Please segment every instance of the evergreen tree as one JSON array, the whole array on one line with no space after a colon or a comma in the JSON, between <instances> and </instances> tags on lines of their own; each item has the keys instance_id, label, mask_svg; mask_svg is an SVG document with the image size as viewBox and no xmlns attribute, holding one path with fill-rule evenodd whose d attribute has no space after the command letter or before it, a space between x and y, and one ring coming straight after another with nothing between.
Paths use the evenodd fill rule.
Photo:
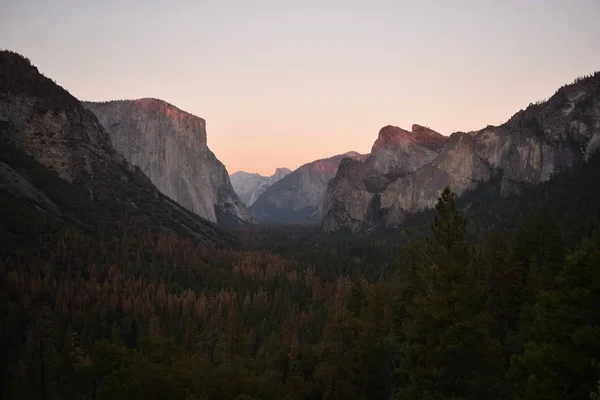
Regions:
<instances>
[{"instance_id":1,"label":"evergreen tree","mask_svg":"<svg viewBox=\"0 0 600 400\"><path fill-rule=\"evenodd\" d=\"M359 323L359 334L356 345L357 357L357 383L362 399L377 399L390 398L393 393L394 378L395 376L394 365L396 358L396 351L391 333L391 326L389 304L389 297L383 284L379 284L374 287L367 298L361 313Z\"/></svg>"},{"instance_id":2,"label":"evergreen tree","mask_svg":"<svg viewBox=\"0 0 600 400\"><path fill-rule=\"evenodd\" d=\"M555 220L547 212L540 211L521 225L515 235L514 247L516 258L521 262L529 290L525 293L527 301L534 302L538 292L545 289L549 289L554 284L554 278L560 270L564 256L564 247L561 232Z\"/></svg>"},{"instance_id":3,"label":"evergreen tree","mask_svg":"<svg viewBox=\"0 0 600 400\"><path fill-rule=\"evenodd\" d=\"M509 336L514 335L518 329L519 321L525 286L522 264L518 262L513 250L508 245L502 236L494 232L485 244L477 259L485 281L485 291L487 296L486 309L490 316L494 321L494 333L501 341L505 342Z\"/></svg>"},{"instance_id":4,"label":"evergreen tree","mask_svg":"<svg viewBox=\"0 0 600 400\"><path fill-rule=\"evenodd\" d=\"M567 257L564 266L555 280L555 289L542 291L534 308L535 316L528 332L523 355L513 357L511 364L511 374L514 385L513 397L523 399L580 399L587 398L597 390L599 375L598 362L600 355L600 252L593 242L586 240L575 252Z\"/></svg>"},{"instance_id":5,"label":"evergreen tree","mask_svg":"<svg viewBox=\"0 0 600 400\"><path fill-rule=\"evenodd\" d=\"M445 187L441 193L435 206L436 214L433 225L431 226L432 236L428 241L428 254L431 262L436 265L450 269L451 264L456 263L465 263L468 259L468 247L465 241L466 221L456 207L455 202L455 194L451 191L449 187Z\"/></svg>"},{"instance_id":6,"label":"evergreen tree","mask_svg":"<svg viewBox=\"0 0 600 400\"><path fill-rule=\"evenodd\" d=\"M235 310L232 305L228 316L226 328L222 334L220 339L217 344L216 355L217 360L231 367L235 359L245 356L247 344L244 325L240 313Z\"/></svg>"},{"instance_id":7,"label":"evergreen tree","mask_svg":"<svg viewBox=\"0 0 600 400\"><path fill-rule=\"evenodd\" d=\"M322 382L324 389L323 399L328 400L354 399L358 397L357 388L355 384L356 377L355 362L355 348L357 333L357 320L346 311L342 309L333 309L330 313L325 326L323 340L319 347L320 362L315 372L315 377Z\"/></svg>"},{"instance_id":8,"label":"evergreen tree","mask_svg":"<svg viewBox=\"0 0 600 400\"><path fill-rule=\"evenodd\" d=\"M470 252L464 238L466 222L454 205L454 194L447 187L441 194L436 205L437 215L432 227L433 235L428 248L432 264L421 268L421 279L423 286L408 308L408 315L402 324L406 342L401 346L402 360L398 370L400 385L397 395L398 399L473 399L497 397L497 377L494 370L494 358L499 355L499 345L491 336L489 330L489 318L484 312L485 298L470 256Z\"/></svg>"}]
</instances>

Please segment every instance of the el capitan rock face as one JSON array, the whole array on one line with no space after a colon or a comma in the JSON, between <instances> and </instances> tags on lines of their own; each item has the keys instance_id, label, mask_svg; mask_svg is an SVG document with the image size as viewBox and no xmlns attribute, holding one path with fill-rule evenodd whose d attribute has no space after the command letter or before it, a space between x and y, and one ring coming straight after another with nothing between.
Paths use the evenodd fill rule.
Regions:
<instances>
[{"instance_id":1,"label":"el capitan rock face","mask_svg":"<svg viewBox=\"0 0 600 400\"><path fill-rule=\"evenodd\" d=\"M328 232L344 229L359 231L383 223L389 227L397 225L407 212L415 212L433 206L441 190L447 185L458 194L494 177L498 178L502 195L506 195L520 191L524 187L546 181L555 174L586 160L600 146L600 74L596 74L561 88L548 101L529 106L526 110L521 110L503 125L487 127L479 131L468 133L459 132L452 134L445 143L428 134L434 140L424 149L413 150L411 138L406 131L390 132L389 127L384 128L373 148L373 153L364 163L342 165L338 174L331 182L327 191L321 228ZM423 130L413 128L413 135ZM435 152L434 158L428 151Z\"/></svg>"},{"instance_id":2,"label":"el capitan rock face","mask_svg":"<svg viewBox=\"0 0 600 400\"><path fill-rule=\"evenodd\" d=\"M145 98L146 99L102 102L83 102L84 106L95 114L109 135L115 149L134 165L138 166L162 192L186 208L213 222L249 221L250 217L245 205L239 200L231 185L228 174L224 166L207 147L206 124L204 120L161 100Z\"/></svg>"},{"instance_id":3,"label":"el capitan rock face","mask_svg":"<svg viewBox=\"0 0 600 400\"><path fill-rule=\"evenodd\" d=\"M257 199L264 192L271 186L292 172L292 171L286 168L277 168L275 172L272 176L263 176L257 173L251 173L240 171L230 175L231 184L234 190L237 194L240 200L250 207Z\"/></svg>"},{"instance_id":4,"label":"el capitan rock face","mask_svg":"<svg viewBox=\"0 0 600 400\"><path fill-rule=\"evenodd\" d=\"M344 158L361 159L365 157L354 151L319 160L303 165L268 188L249 209L258 220L269 222L318 223L320 219L323 197L328 183L336 174L340 163Z\"/></svg>"},{"instance_id":5,"label":"el capitan rock face","mask_svg":"<svg viewBox=\"0 0 600 400\"><path fill-rule=\"evenodd\" d=\"M76 217L73 209L93 220L102 214L106 218L112 218L123 210L129 210L136 219L165 232L182 231L206 243L222 243L227 235L212 223L184 209L173 201L162 195L142 171L130 163L112 147L110 137L94 114L68 92L41 74L26 58L9 51L0 51L0 144L4 152L4 171L12 174L15 178L10 188L0 187L8 190L7 195L28 198L49 214L68 222L91 229L89 225ZM69 190L77 192L80 203L64 205L58 202L55 191L53 202L44 193L47 187L36 186L29 181L27 174L41 168L48 179L44 184L52 186L57 181L67 181ZM63 207L68 211L64 214L60 211ZM89 214L95 209L98 215Z\"/></svg>"}]
</instances>

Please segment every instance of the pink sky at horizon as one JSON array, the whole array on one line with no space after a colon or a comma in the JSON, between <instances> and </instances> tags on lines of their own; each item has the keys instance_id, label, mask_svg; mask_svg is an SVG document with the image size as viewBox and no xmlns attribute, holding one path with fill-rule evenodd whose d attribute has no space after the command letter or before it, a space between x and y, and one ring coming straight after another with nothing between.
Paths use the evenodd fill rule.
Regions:
<instances>
[{"instance_id":1,"label":"pink sky at horizon","mask_svg":"<svg viewBox=\"0 0 600 400\"><path fill-rule=\"evenodd\" d=\"M29 58L44 73L80 99L96 101L150 97L161 98L207 121L208 145L231 173L242 170L271 176L277 166L293 169L308 162L350 151L368 153L381 127L392 124L409 130L413 123L427 126L445 135L500 124L530 103L550 97L559 87L600 68L600 24L595 23L600 14L600 1L520 0L455 0L345 2L309 0L294 4L271 0L216 2L175 1L150 5L140 0L99 2L8 0L0 17L0 48L11 49Z\"/></svg>"}]
</instances>

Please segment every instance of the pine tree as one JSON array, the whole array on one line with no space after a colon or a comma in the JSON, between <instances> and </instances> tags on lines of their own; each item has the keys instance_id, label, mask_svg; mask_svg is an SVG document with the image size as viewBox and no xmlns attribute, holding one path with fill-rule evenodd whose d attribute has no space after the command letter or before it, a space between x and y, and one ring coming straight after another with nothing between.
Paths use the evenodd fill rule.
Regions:
<instances>
[{"instance_id":1,"label":"pine tree","mask_svg":"<svg viewBox=\"0 0 600 400\"><path fill-rule=\"evenodd\" d=\"M550 288L554 283L554 278L561 268L564 257L564 247L561 232L555 220L546 212L540 211L520 226L516 233L514 242L515 256L521 262L529 290L525 294L527 300L533 303L538 292Z\"/></svg>"},{"instance_id":2,"label":"pine tree","mask_svg":"<svg viewBox=\"0 0 600 400\"><path fill-rule=\"evenodd\" d=\"M231 367L236 358L245 356L246 344L247 344L244 325L240 313L231 307L228 317L226 329L222 334L217 344L216 354L217 360Z\"/></svg>"},{"instance_id":3,"label":"pine tree","mask_svg":"<svg viewBox=\"0 0 600 400\"><path fill-rule=\"evenodd\" d=\"M408 314L402 325L405 341L401 347L402 361L398 370L399 384L398 399L440 399L463 398L467 399L494 398L495 389L489 377L494 375L493 358L499 354L499 345L491 337L489 331L489 317L483 312L485 299L482 286L477 283L477 273L472 262L469 249L464 238L467 223L454 205L454 194L446 187L439 198L436 206L437 214L432 229L433 237L429 242L428 250L432 264L423 267L420 272L420 280L423 286L407 309Z\"/></svg>"},{"instance_id":4,"label":"pine tree","mask_svg":"<svg viewBox=\"0 0 600 400\"><path fill-rule=\"evenodd\" d=\"M490 237L478 258L479 265L485 276L485 288L487 296L486 309L495 322L495 333L503 342L511 333L515 333L518 329L519 315L523 301L524 281L522 264L518 262L513 250L509 248L504 239L497 233Z\"/></svg>"},{"instance_id":5,"label":"pine tree","mask_svg":"<svg viewBox=\"0 0 600 400\"><path fill-rule=\"evenodd\" d=\"M361 313L359 321L359 333L356 346L357 358L357 383L362 399L373 399L390 398L392 394L395 373L394 368L396 353L391 334L391 325L389 307L389 296L383 283L378 283L367 298Z\"/></svg>"},{"instance_id":6,"label":"pine tree","mask_svg":"<svg viewBox=\"0 0 600 400\"><path fill-rule=\"evenodd\" d=\"M357 326L356 319L343 309L331 311L325 326L323 339L319 347L320 364L316 367L315 377L322 382L324 389L323 399L327 400L331 399L336 400L357 398L358 394L355 384L356 375L355 366L355 347L357 336Z\"/></svg>"},{"instance_id":7,"label":"pine tree","mask_svg":"<svg viewBox=\"0 0 600 400\"><path fill-rule=\"evenodd\" d=\"M431 228L433 237L428 242L428 252L431 262L441 267L449 267L453 263L465 262L468 257L468 248L464 238L466 230L466 220L457 209L455 203L455 195L448 186L441 192L435 207L437 213Z\"/></svg>"},{"instance_id":8,"label":"pine tree","mask_svg":"<svg viewBox=\"0 0 600 400\"><path fill-rule=\"evenodd\" d=\"M542 291L538 297L533 321L529 329L523 355L513 357L511 364L511 376L514 381L514 398L535 399L578 399L587 398L597 390L599 372L597 363L600 357L600 252L593 242L586 240L574 253L568 256L561 271L555 280L554 289Z\"/></svg>"}]
</instances>

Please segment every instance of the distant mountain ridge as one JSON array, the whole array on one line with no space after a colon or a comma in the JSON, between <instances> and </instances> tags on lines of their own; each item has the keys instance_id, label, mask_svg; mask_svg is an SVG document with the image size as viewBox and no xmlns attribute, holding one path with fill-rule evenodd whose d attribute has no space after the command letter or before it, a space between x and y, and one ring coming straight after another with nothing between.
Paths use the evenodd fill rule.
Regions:
<instances>
[{"instance_id":1,"label":"distant mountain ridge","mask_svg":"<svg viewBox=\"0 0 600 400\"><path fill-rule=\"evenodd\" d=\"M361 159L365 156L353 151L323 159L317 160L303 165L268 188L251 206L250 210L259 221L274 223L319 223L323 198L329 180L335 176L340 163L344 158Z\"/></svg>"},{"instance_id":2,"label":"distant mountain ridge","mask_svg":"<svg viewBox=\"0 0 600 400\"><path fill-rule=\"evenodd\" d=\"M241 201L248 206L251 206L257 199L264 192L271 186L292 172L289 168L276 168L275 173L270 176L263 176L257 173L250 173L242 171L239 171L230 175L231 184Z\"/></svg>"},{"instance_id":3,"label":"distant mountain ridge","mask_svg":"<svg viewBox=\"0 0 600 400\"><path fill-rule=\"evenodd\" d=\"M232 187L226 169L207 146L206 122L201 118L186 112L162 100L149 98L134 100L123 100L103 102L83 102L84 106L95 114L109 135L115 149L134 165L138 166L162 192L186 208L213 222L226 223L245 222L251 219L246 207L239 199Z\"/></svg>"},{"instance_id":4,"label":"distant mountain ridge","mask_svg":"<svg viewBox=\"0 0 600 400\"><path fill-rule=\"evenodd\" d=\"M600 146L600 72L562 87L547 101L531 105L515 114L508 122L499 126L489 126L473 133L455 132L446 140L434 139L433 146L420 146L428 141L423 139L419 145L405 130L388 135L389 127L383 128L370 156L363 162L343 162L336 176L328 186L321 225L324 231L331 232L343 229L355 232L383 224L389 228L400 224L407 213L413 213L433 206L440 191L447 185L458 195L484 181L497 180L503 195L519 192L522 188L549 180L554 175L588 159ZM413 128L413 133L423 131Z\"/></svg>"}]
</instances>

